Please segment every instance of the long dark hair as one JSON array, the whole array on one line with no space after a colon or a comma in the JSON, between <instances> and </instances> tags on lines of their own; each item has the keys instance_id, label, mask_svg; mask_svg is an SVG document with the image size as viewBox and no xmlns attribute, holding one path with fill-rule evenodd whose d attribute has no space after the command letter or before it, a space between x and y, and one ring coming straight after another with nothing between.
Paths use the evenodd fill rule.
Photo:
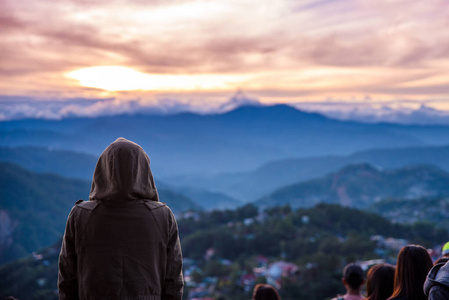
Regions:
<instances>
[{"instance_id":1,"label":"long dark hair","mask_svg":"<svg viewBox=\"0 0 449 300\"><path fill-rule=\"evenodd\" d=\"M366 285L367 296L366 300L385 300L391 296L393 292L394 287L394 283L395 267L389 264L378 264L369 269L367 276L367 287Z\"/></svg>"},{"instance_id":2,"label":"long dark hair","mask_svg":"<svg viewBox=\"0 0 449 300\"><path fill-rule=\"evenodd\" d=\"M423 291L423 285L427 275L433 264L430 256L424 247L417 245L409 245L402 248L399 253L395 272L394 289L392 296L388 299L393 299L401 297L405 297L409 300L425 300L427 299Z\"/></svg>"},{"instance_id":3,"label":"long dark hair","mask_svg":"<svg viewBox=\"0 0 449 300\"><path fill-rule=\"evenodd\" d=\"M273 286L266 284L257 284L254 289L253 296L252 300L280 300L280 297L277 291Z\"/></svg>"}]
</instances>

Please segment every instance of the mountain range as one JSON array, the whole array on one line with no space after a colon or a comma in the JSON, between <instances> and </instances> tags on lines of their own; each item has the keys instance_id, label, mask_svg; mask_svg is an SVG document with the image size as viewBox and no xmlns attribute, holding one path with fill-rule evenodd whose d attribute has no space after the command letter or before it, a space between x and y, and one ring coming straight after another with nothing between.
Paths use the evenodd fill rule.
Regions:
<instances>
[{"instance_id":1,"label":"mountain range","mask_svg":"<svg viewBox=\"0 0 449 300\"><path fill-rule=\"evenodd\" d=\"M57 120L30 119L0 122L0 234L0 253L3 260L10 260L52 243L62 234L66 217L73 203L80 198L87 199L94 167L101 151L118 137L123 136L140 144L149 155L161 199L177 212L193 209L199 210L230 209L255 200L264 206L289 203L294 206L311 206L321 201L365 208L373 203L389 197L423 197L447 195L447 173L449 166L449 126L371 124L334 120L316 113L307 113L285 105L268 106L243 106L225 113L205 115L190 113L170 115L126 115L85 118L76 117ZM438 167L416 164L434 164Z\"/></svg>"},{"instance_id":2,"label":"mountain range","mask_svg":"<svg viewBox=\"0 0 449 300\"><path fill-rule=\"evenodd\" d=\"M63 177L49 173L35 173L14 164L0 162L0 213L1 217L0 228L0 263L21 257L39 248L53 244L63 233L66 218L75 201L80 198L87 199L90 188L90 181ZM449 173L431 165L419 165L387 170L381 170L368 164L349 165L338 171L317 179L302 182L281 188L257 200L255 204L261 207L275 206L288 204L294 207L310 207L322 202L335 203L349 207L368 208L386 198L414 199L425 197L449 196ZM201 190L172 190L163 184L159 188L160 197L172 208L175 213L190 210L194 210L238 207L242 202L213 193L208 194ZM191 200L184 192L193 196Z\"/></svg>"},{"instance_id":3,"label":"mountain range","mask_svg":"<svg viewBox=\"0 0 449 300\"><path fill-rule=\"evenodd\" d=\"M251 201L266 195L283 186L320 177L351 164L368 163L379 168L389 169L403 167L415 164L431 164L436 165L449 172L449 146L424 146L420 147L390 148L360 151L349 155L338 155L283 159L269 162L251 171L223 173L215 175L205 174L188 174L180 176L163 177L156 173L155 175L157 186L176 191L193 199L205 209L224 208L232 208L242 203ZM0 147L0 160L15 163L36 172L51 172L67 177L91 180L97 159L94 155L66 150L51 149L44 147L25 146L15 147Z\"/></svg>"},{"instance_id":4,"label":"mountain range","mask_svg":"<svg viewBox=\"0 0 449 300\"><path fill-rule=\"evenodd\" d=\"M29 146L11 147L0 147L0 161L10 162L21 166L35 172L42 173L54 173L66 177L82 179L91 181L97 158L93 155L66 150L59 150L42 147ZM227 209L234 208L242 204L242 202L223 193L210 191L206 188L190 187L186 186L180 187L176 185L168 184L156 177L157 188L161 191L163 196L168 190L195 200L195 203L199 205L199 209L209 210L214 209ZM181 210L180 201L175 208L179 211ZM165 198L161 196L161 201L166 201ZM188 204L187 207L194 207ZM172 198L168 196L168 201Z\"/></svg>"},{"instance_id":5,"label":"mountain range","mask_svg":"<svg viewBox=\"0 0 449 300\"><path fill-rule=\"evenodd\" d=\"M307 113L286 105L272 106L243 106L222 114L203 115L191 113L182 113L174 115L126 115L91 118L70 118L59 120L38 120L32 119L0 122L0 146L40 146L92 154L97 157L106 146L117 138L122 136L138 143L146 150L152 160L152 165L159 175L165 177L183 174L216 174L224 172L248 171L273 160L314 156L347 155L356 151L378 148L390 148L449 144L449 126L411 126L388 124L366 124L354 122L333 120L317 113Z\"/></svg>"},{"instance_id":6,"label":"mountain range","mask_svg":"<svg viewBox=\"0 0 449 300\"><path fill-rule=\"evenodd\" d=\"M449 172L449 146L426 146L422 147L389 148L366 150L347 155L318 156L301 158L293 158L273 161L265 164L251 171L243 172L233 172L218 174L214 176L200 175L165 177L164 181L173 185L190 186L201 188L206 188L229 195L244 202L248 202L266 195L281 187L288 185L321 177L352 164L368 163L379 168L390 169L419 164L433 164Z\"/></svg>"}]
</instances>

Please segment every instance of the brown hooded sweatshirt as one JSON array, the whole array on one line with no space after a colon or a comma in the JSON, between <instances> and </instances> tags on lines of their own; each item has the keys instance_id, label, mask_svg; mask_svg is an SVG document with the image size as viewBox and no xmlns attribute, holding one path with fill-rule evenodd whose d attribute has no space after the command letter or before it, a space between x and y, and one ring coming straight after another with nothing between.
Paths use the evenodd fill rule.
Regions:
<instances>
[{"instance_id":1,"label":"brown hooded sweatshirt","mask_svg":"<svg viewBox=\"0 0 449 300\"><path fill-rule=\"evenodd\" d=\"M123 138L119 138L105 149L98 161L94 173L90 197L90 201L78 201L71 211L68 218L59 260L59 269L58 284L60 300L129 300L181 300L183 287L182 266L182 256L176 220L171 210L163 203L159 202L158 195L151 171L149 158L140 146Z\"/></svg>"}]
</instances>

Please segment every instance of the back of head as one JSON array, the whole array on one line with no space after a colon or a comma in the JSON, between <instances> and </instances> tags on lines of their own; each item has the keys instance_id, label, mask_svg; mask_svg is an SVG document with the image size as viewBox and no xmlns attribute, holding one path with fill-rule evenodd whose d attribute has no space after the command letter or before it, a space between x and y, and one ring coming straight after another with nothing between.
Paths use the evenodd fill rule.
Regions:
<instances>
[{"instance_id":1,"label":"back of head","mask_svg":"<svg viewBox=\"0 0 449 300\"><path fill-rule=\"evenodd\" d=\"M254 289L253 296L252 300L280 300L280 297L277 291L273 286L266 284L257 284Z\"/></svg>"},{"instance_id":2,"label":"back of head","mask_svg":"<svg viewBox=\"0 0 449 300\"><path fill-rule=\"evenodd\" d=\"M395 267L389 264L379 264L374 266L368 271L367 278L367 285L366 289L367 293L367 300L385 300L391 296L393 292L394 285L394 281Z\"/></svg>"},{"instance_id":3,"label":"back of head","mask_svg":"<svg viewBox=\"0 0 449 300\"><path fill-rule=\"evenodd\" d=\"M362 268L358 265L353 263L346 265L343 271L343 278L347 283L349 285L351 289L356 290L360 288L364 281L364 274Z\"/></svg>"},{"instance_id":4,"label":"back of head","mask_svg":"<svg viewBox=\"0 0 449 300\"><path fill-rule=\"evenodd\" d=\"M149 157L139 145L123 138L119 138L106 148L100 156L94 172L90 196L90 200L113 201L122 201L142 199L146 199L158 201L158 195L151 170Z\"/></svg>"},{"instance_id":5,"label":"back of head","mask_svg":"<svg viewBox=\"0 0 449 300\"><path fill-rule=\"evenodd\" d=\"M409 245L402 248L399 253L395 272L394 291L390 299L401 297L407 297L407 299L412 300L427 299L423 291L423 285L427 275L433 264L430 256L424 247L417 245Z\"/></svg>"}]
</instances>

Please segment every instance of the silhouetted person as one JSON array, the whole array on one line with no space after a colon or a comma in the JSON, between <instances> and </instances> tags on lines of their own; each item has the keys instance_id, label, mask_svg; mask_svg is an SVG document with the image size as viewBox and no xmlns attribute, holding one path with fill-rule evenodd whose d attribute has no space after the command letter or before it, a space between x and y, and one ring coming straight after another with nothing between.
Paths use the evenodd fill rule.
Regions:
<instances>
[{"instance_id":1,"label":"silhouetted person","mask_svg":"<svg viewBox=\"0 0 449 300\"><path fill-rule=\"evenodd\" d=\"M252 300L280 300L280 297L277 291L273 286L266 284L257 284L254 289L253 294Z\"/></svg>"},{"instance_id":2,"label":"silhouetted person","mask_svg":"<svg viewBox=\"0 0 449 300\"><path fill-rule=\"evenodd\" d=\"M392 295L394 287L394 281L395 267L389 264L379 264L370 268L367 274L367 283L366 287L367 297L365 300L386 300Z\"/></svg>"},{"instance_id":3,"label":"silhouetted person","mask_svg":"<svg viewBox=\"0 0 449 300\"><path fill-rule=\"evenodd\" d=\"M59 296L60 300L77 299L113 300L117 299L142 300L181 300L183 285L182 268L182 257L176 220L171 210L163 203L159 202L158 195L151 171L149 158L140 146L123 138L119 138L105 149L98 161L94 172L89 201L78 201L72 209L68 218L59 260L59 275L58 280Z\"/></svg>"},{"instance_id":4,"label":"silhouetted person","mask_svg":"<svg viewBox=\"0 0 449 300\"><path fill-rule=\"evenodd\" d=\"M364 278L364 274L362 269L358 264L351 263L346 266L343 271L343 276L342 281L347 291L345 295L335 297L331 300L363 300L364 298L361 292L362 291L362 287L365 281Z\"/></svg>"},{"instance_id":5,"label":"silhouetted person","mask_svg":"<svg viewBox=\"0 0 449 300\"><path fill-rule=\"evenodd\" d=\"M393 300L425 300L426 297L423 291L423 286L427 274L432 267L432 261L430 256L424 247L417 245L409 245L402 248L399 253L398 256L395 274L394 290L392 296L388 299Z\"/></svg>"}]
</instances>

